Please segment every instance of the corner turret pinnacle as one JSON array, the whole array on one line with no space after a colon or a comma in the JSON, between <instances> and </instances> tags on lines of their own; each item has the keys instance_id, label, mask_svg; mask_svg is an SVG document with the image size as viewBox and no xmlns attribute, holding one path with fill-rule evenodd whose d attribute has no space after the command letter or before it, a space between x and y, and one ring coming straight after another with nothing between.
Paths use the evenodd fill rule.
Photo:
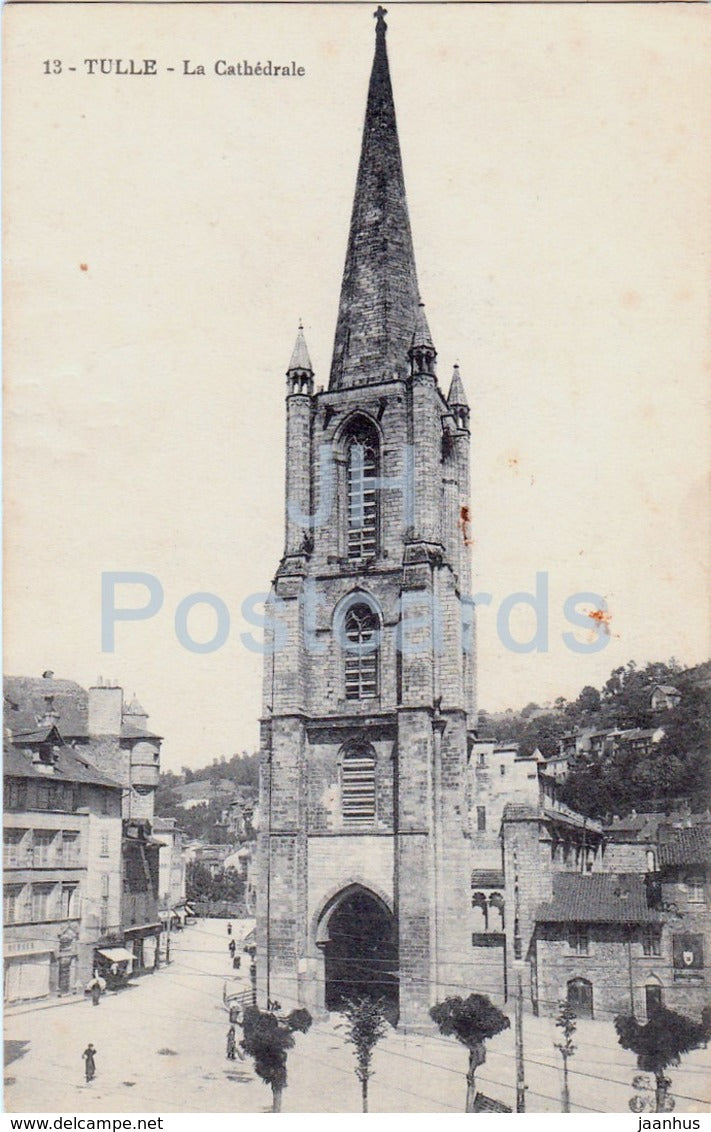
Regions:
<instances>
[{"instance_id":1,"label":"corner turret pinnacle","mask_svg":"<svg viewBox=\"0 0 711 1132\"><path fill-rule=\"evenodd\" d=\"M455 364L453 368L453 372L449 391L447 399L449 405L453 412L459 428L463 428L468 430L469 407L459 369L459 365Z\"/></svg>"},{"instance_id":2,"label":"corner turret pinnacle","mask_svg":"<svg viewBox=\"0 0 711 1132\"><path fill-rule=\"evenodd\" d=\"M408 354L410 360L412 376L419 373L435 374L435 364L437 353L433 343L425 312L425 304L420 300L418 306L416 320L410 348Z\"/></svg>"},{"instance_id":3,"label":"corner turret pinnacle","mask_svg":"<svg viewBox=\"0 0 711 1132\"><path fill-rule=\"evenodd\" d=\"M313 389L313 378L314 374L303 331L303 325L300 321L293 351L287 372L287 388L288 394L301 393L311 393Z\"/></svg>"},{"instance_id":4,"label":"corner turret pinnacle","mask_svg":"<svg viewBox=\"0 0 711 1132\"><path fill-rule=\"evenodd\" d=\"M376 31L375 52L370 79L361 150L340 299L329 388L334 389L379 382L407 376L408 351L417 313L418 287L386 45L385 8L379 7L375 13Z\"/></svg>"}]
</instances>

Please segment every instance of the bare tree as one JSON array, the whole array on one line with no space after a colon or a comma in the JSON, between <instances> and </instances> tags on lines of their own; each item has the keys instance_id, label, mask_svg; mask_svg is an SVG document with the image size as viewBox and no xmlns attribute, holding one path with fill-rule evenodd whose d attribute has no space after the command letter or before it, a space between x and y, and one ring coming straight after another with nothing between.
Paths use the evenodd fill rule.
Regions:
<instances>
[{"instance_id":1,"label":"bare tree","mask_svg":"<svg viewBox=\"0 0 711 1132\"><path fill-rule=\"evenodd\" d=\"M577 1048L572 1039L576 1029L576 1013L568 1001L564 1000L559 1003L559 1010L555 1024L562 1032L562 1040L554 1045L560 1051L563 1061L563 1076L562 1109L564 1113L570 1113L570 1100L568 1070L568 1059L574 1055Z\"/></svg>"},{"instance_id":2,"label":"bare tree","mask_svg":"<svg viewBox=\"0 0 711 1132\"><path fill-rule=\"evenodd\" d=\"M354 1045L356 1056L356 1075L361 1083L362 1099L362 1112L368 1113L368 1082L373 1075L372 1058L374 1048L384 1035L387 1028L387 1021L384 1010L385 1005L382 999L373 1000L367 997L362 997L346 1003L343 1010L347 1020L346 1029L346 1041Z\"/></svg>"}]
</instances>

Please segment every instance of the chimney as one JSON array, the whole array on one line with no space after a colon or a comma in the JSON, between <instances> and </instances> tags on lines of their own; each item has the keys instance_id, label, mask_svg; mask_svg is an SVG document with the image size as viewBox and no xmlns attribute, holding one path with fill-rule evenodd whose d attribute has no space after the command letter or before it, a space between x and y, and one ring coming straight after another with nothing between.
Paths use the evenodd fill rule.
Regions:
<instances>
[{"instance_id":1,"label":"chimney","mask_svg":"<svg viewBox=\"0 0 711 1132\"><path fill-rule=\"evenodd\" d=\"M95 686L89 688L88 697L88 733L93 736L108 735L116 736L120 735L123 712L123 691L121 687L104 685L101 681Z\"/></svg>"},{"instance_id":2,"label":"chimney","mask_svg":"<svg viewBox=\"0 0 711 1132\"><path fill-rule=\"evenodd\" d=\"M56 709L54 705L54 695L44 695L45 707L37 717L37 723L38 727L45 727L50 728L59 724L60 714Z\"/></svg>"}]
</instances>

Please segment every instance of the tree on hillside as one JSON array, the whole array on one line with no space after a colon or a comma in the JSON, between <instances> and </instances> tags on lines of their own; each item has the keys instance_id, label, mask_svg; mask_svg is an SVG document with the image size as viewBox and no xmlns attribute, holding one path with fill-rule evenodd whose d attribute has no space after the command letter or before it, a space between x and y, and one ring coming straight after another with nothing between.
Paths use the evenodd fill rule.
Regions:
<instances>
[{"instance_id":1,"label":"tree on hillside","mask_svg":"<svg viewBox=\"0 0 711 1132\"><path fill-rule=\"evenodd\" d=\"M672 665L648 665L641 675L632 664L614 671L606 686L608 692L603 694L601 721L606 712L609 726L609 695L615 700L613 713L617 719L642 719L642 703L648 705L653 684L672 679L681 694L679 704L669 710L654 712L645 706L645 721L649 730L664 731L660 741L649 743L646 751L638 751L629 743L620 743L614 753L580 757L562 788L562 800L588 816L601 817L608 813L627 814L632 809L662 809L675 806L681 798L689 801L693 810L701 811L711 804L711 690L697 684L692 675L675 671Z\"/></svg>"},{"instance_id":2,"label":"tree on hillside","mask_svg":"<svg viewBox=\"0 0 711 1132\"><path fill-rule=\"evenodd\" d=\"M676 676L675 684L682 696L676 707L665 713L659 721L664 730L664 736L658 746L659 759L678 760L677 793L689 797L693 809L702 810L711 804L711 689L698 685L688 673Z\"/></svg>"},{"instance_id":3,"label":"tree on hillside","mask_svg":"<svg viewBox=\"0 0 711 1132\"><path fill-rule=\"evenodd\" d=\"M551 712L540 715L528 720L519 737L519 751L521 755L531 755L537 748L547 758L558 754L560 739L568 729L567 721L560 714Z\"/></svg>"},{"instance_id":4,"label":"tree on hillside","mask_svg":"<svg viewBox=\"0 0 711 1132\"><path fill-rule=\"evenodd\" d=\"M581 718L589 717L593 717L600 711L601 705L601 696L599 690L593 687L588 685L582 689L577 698L574 705L577 712Z\"/></svg>"},{"instance_id":5,"label":"tree on hillside","mask_svg":"<svg viewBox=\"0 0 711 1132\"><path fill-rule=\"evenodd\" d=\"M632 1015L622 1015L615 1018L614 1023L620 1045L636 1054L639 1069L654 1073L656 1083L655 1094L655 1112L667 1112L667 1097L671 1082L664 1072L669 1066L678 1066L683 1055L705 1044L711 1037L711 1008L705 1008L700 1023L663 1007L658 1007L645 1025L640 1025Z\"/></svg>"},{"instance_id":6,"label":"tree on hillside","mask_svg":"<svg viewBox=\"0 0 711 1132\"><path fill-rule=\"evenodd\" d=\"M372 1058L375 1047L387 1030L387 1023L383 1001L363 997L346 1003L343 1010L347 1020L346 1031L346 1041L354 1046L356 1057L356 1075L361 1084L362 1100L362 1112L368 1113L368 1083L373 1074L372 1067Z\"/></svg>"},{"instance_id":7,"label":"tree on hillside","mask_svg":"<svg viewBox=\"0 0 711 1132\"><path fill-rule=\"evenodd\" d=\"M248 1006L244 1012L242 1046L247 1054L253 1058L256 1074L272 1089L272 1112L281 1112L282 1095L287 1083L287 1062L288 1052L294 1045L294 1032L306 1033L312 1024L311 1016L306 1009L296 1009L284 1018L267 1011L261 1011L257 1006Z\"/></svg>"},{"instance_id":8,"label":"tree on hillside","mask_svg":"<svg viewBox=\"0 0 711 1132\"><path fill-rule=\"evenodd\" d=\"M190 901L228 901L236 903L243 899L245 886L244 881L239 871L233 868L221 869L213 874L207 866L198 861L189 861L186 867L186 898Z\"/></svg>"},{"instance_id":9,"label":"tree on hillside","mask_svg":"<svg viewBox=\"0 0 711 1132\"><path fill-rule=\"evenodd\" d=\"M648 727L654 718L651 708L651 691L655 684L676 684L680 671L675 662L655 662L647 664L644 668L638 668L633 660L624 665L614 669L604 686L601 693L600 726L621 728Z\"/></svg>"},{"instance_id":10,"label":"tree on hillside","mask_svg":"<svg viewBox=\"0 0 711 1132\"><path fill-rule=\"evenodd\" d=\"M528 719L533 712L540 710L539 705L534 702L530 702L521 710L520 714L522 719Z\"/></svg>"},{"instance_id":11,"label":"tree on hillside","mask_svg":"<svg viewBox=\"0 0 711 1132\"><path fill-rule=\"evenodd\" d=\"M453 1036L469 1050L465 1112L473 1112L476 1093L475 1074L477 1069L486 1059L485 1041L510 1027L510 1020L503 1012L493 1005L488 997L478 994L471 994L466 1000L458 996L450 997L431 1008L430 1015L444 1036Z\"/></svg>"},{"instance_id":12,"label":"tree on hillside","mask_svg":"<svg viewBox=\"0 0 711 1132\"><path fill-rule=\"evenodd\" d=\"M186 864L186 897L187 901L209 900L212 881L212 876L208 867L199 861L191 860Z\"/></svg>"}]
</instances>

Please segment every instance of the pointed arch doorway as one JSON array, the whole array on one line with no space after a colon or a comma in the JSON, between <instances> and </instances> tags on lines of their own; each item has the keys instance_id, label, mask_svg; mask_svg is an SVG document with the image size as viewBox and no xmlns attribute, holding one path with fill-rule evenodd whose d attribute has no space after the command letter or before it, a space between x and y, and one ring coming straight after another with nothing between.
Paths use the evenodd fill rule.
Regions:
<instances>
[{"instance_id":1,"label":"pointed arch doorway","mask_svg":"<svg viewBox=\"0 0 711 1132\"><path fill-rule=\"evenodd\" d=\"M396 918L383 899L363 886L354 884L342 890L329 902L318 921L317 942L324 955L325 1006L327 1010L341 1011L345 1001L363 997L385 1000L387 1015L395 1022L399 1011L398 938Z\"/></svg>"}]
</instances>

